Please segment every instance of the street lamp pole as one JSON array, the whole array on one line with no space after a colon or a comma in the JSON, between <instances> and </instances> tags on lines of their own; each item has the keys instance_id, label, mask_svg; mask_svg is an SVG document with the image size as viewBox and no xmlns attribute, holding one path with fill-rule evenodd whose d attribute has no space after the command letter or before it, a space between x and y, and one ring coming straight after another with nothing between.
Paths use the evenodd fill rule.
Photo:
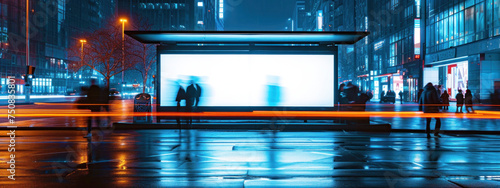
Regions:
<instances>
[{"instance_id":1,"label":"street lamp pole","mask_svg":"<svg viewBox=\"0 0 500 188\"><path fill-rule=\"evenodd\" d=\"M80 40L81 46L81 63L83 66L83 51L84 43L88 42L84 39L82 39Z\"/></svg>"},{"instance_id":2,"label":"street lamp pole","mask_svg":"<svg viewBox=\"0 0 500 188\"><path fill-rule=\"evenodd\" d=\"M88 42L84 39L80 39L81 47L81 62L80 66L83 66L83 55L84 43Z\"/></svg>"},{"instance_id":3,"label":"street lamp pole","mask_svg":"<svg viewBox=\"0 0 500 188\"><path fill-rule=\"evenodd\" d=\"M27 68L29 65L29 0L26 0L26 62ZM28 82L24 85L26 86L25 91L25 102L28 103L30 102L30 91L31 93L30 79L28 73L26 73L27 81Z\"/></svg>"},{"instance_id":4,"label":"street lamp pole","mask_svg":"<svg viewBox=\"0 0 500 188\"><path fill-rule=\"evenodd\" d=\"M125 19L120 19L120 22L122 22L122 76L121 83L123 86L124 80L124 39L125 41L124 32L125 22L127 22L127 20Z\"/></svg>"}]
</instances>

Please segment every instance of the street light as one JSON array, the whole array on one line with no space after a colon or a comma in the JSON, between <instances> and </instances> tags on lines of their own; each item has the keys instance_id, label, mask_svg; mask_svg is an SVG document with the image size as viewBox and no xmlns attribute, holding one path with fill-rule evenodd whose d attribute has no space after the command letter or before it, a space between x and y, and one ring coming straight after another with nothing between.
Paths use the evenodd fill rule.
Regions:
<instances>
[{"instance_id":1,"label":"street light","mask_svg":"<svg viewBox=\"0 0 500 188\"><path fill-rule=\"evenodd\" d=\"M84 43L88 42L84 39L81 39L79 40L81 44L81 66L83 66L83 51ZM68 73L68 68L67 70L67 75ZM67 78L66 81L68 80ZM68 89L68 84L67 87Z\"/></svg>"},{"instance_id":2,"label":"street light","mask_svg":"<svg viewBox=\"0 0 500 188\"><path fill-rule=\"evenodd\" d=\"M29 29L29 0L26 0L26 29L26 65L29 66ZM26 88L25 95L26 93L25 102L28 103L30 102L30 97L31 87L29 84L29 80L27 84L26 82Z\"/></svg>"},{"instance_id":3,"label":"street light","mask_svg":"<svg viewBox=\"0 0 500 188\"><path fill-rule=\"evenodd\" d=\"M122 22L122 77L121 81L122 85L124 81L124 40L125 40L124 36L124 32L125 22L127 22L127 19L122 19L124 18L120 19L120 22Z\"/></svg>"},{"instance_id":4,"label":"street light","mask_svg":"<svg viewBox=\"0 0 500 188\"><path fill-rule=\"evenodd\" d=\"M292 18L288 18L288 21L291 21L291 31L294 31L294 20ZM287 28L287 30L288 30L288 29Z\"/></svg>"},{"instance_id":5,"label":"street light","mask_svg":"<svg viewBox=\"0 0 500 188\"><path fill-rule=\"evenodd\" d=\"M81 47L81 63L83 66L83 51L84 43L88 42L84 39L80 39Z\"/></svg>"}]
</instances>

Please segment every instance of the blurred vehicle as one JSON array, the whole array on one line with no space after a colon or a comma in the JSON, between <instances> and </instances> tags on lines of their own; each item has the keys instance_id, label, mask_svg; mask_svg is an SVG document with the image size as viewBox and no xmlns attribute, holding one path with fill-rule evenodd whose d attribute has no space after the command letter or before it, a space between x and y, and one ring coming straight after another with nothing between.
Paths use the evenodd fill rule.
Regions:
<instances>
[{"instance_id":1,"label":"blurred vehicle","mask_svg":"<svg viewBox=\"0 0 500 188\"><path fill-rule=\"evenodd\" d=\"M109 90L109 94L110 100L116 100L120 99L120 92L115 89L117 88L112 88Z\"/></svg>"},{"instance_id":2,"label":"blurred vehicle","mask_svg":"<svg viewBox=\"0 0 500 188\"><path fill-rule=\"evenodd\" d=\"M75 90L67 90L65 94L67 96L75 96L81 94Z\"/></svg>"},{"instance_id":3,"label":"blurred vehicle","mask_svg":"<svg viewBox=\"0 0 500 188\"><path fill-rule=\"evenodd\" d=\"M394 104L396 100L396 97L394 92L389 90L389 92L387 92L387 94L381 98L381 102L392 102Z\"/></svg>"}]
</instances>

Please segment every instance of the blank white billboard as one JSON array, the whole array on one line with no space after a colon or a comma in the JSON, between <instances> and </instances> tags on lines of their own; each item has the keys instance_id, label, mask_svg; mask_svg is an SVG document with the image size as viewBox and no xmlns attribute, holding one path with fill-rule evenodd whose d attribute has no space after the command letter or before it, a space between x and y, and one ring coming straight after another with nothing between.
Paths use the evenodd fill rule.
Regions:
<instances>
[{"instance_id":1,"label":"blank white billboard","mask_svg":"<svg viewBox=\"0 0 500 188\"><path fill-rule=\"evenodd\" d=\"M334 55L277 55L271 54L267 55L257 54L160 54L161 67L160 106L165 107L173 107L178 104L175 100L180 87L185 90L190 84L192 79L201 87L201 94L199 106L208 107L275 107L333 107L334 103ZM186 104L182 101L182 105Z\"/></svg>"}]
</instances>

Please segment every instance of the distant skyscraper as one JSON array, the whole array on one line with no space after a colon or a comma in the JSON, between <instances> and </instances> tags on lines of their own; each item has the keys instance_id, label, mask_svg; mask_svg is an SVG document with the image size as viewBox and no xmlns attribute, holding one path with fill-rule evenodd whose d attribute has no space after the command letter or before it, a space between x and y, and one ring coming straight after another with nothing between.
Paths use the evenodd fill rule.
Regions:
<instances>
[{"instance_id":1,"label":"distant skyscraper","mask_svg":"<svg viewBox=\"0 0 500 188\"><path fill-rule=\"evenodd\" d=\"M77 86L80 79L79 75L68 70L68 65L67 48L77 41L83 32L92 30L97 28L114 13L115 7L113 0L81 0L77 1L69 0L30 0L29 21L30 19L30 58L29 65L36 67L35 76L32 83L32 94L65 94L66 90ZM25 22L24 18L26 7L26 1L5 0L0 3L1 16L0 21L1 48L0 55L0 74L2 86L5 82L6 76L16 76L18 85L16 86L18 94L24 93L24 80L21 79L26 72L26 47ZM0 94L6 94L6 87L1 87Z\"/></svg>"},{"instance_id":2,"label":"distant skyscraper","mask_svg":"<svg viewBox=\"0 0 500 188\"><path fill-rule=\"evenodd\" d=\"M392 90L397 92L403 91L405 100L415 100L421 78L422 51L419 47L420 43L425 38L420 30L421 24L425 20L420 18L422 6L419 5L420 0L412 1L405 1L383 0L378 1L364 0L336 0L330 5L333 10L329 15L325 15L325 22L328 22L328 29L332 25L331 30L338 31L369 31L370 35L354 45L339 47L339 62L341 66L339 73L341 78L340 81L352 81L363 88L372 90L376 99L382 91ZM330 21L326 21L327 17L332 19Z\"/></svg>"},{"instance_id":3,"label":"distant skyscraper","mask_svg":"<svg viewBox=\"0 0 500 188\"><path fill-rule=\"evenodd\" d=\"M202 31L207 30L218 30L219 28L223 28L223 24L220 23L223 18L218 16L219 12L223 7L223 5L220 6L218 2L224 2L220 0L161 0L118 0L118 14L125 17L132 18L137 16L146 21L152 26L151 30L172 31L195 30Z\"/></svg>"}]
</instances>

